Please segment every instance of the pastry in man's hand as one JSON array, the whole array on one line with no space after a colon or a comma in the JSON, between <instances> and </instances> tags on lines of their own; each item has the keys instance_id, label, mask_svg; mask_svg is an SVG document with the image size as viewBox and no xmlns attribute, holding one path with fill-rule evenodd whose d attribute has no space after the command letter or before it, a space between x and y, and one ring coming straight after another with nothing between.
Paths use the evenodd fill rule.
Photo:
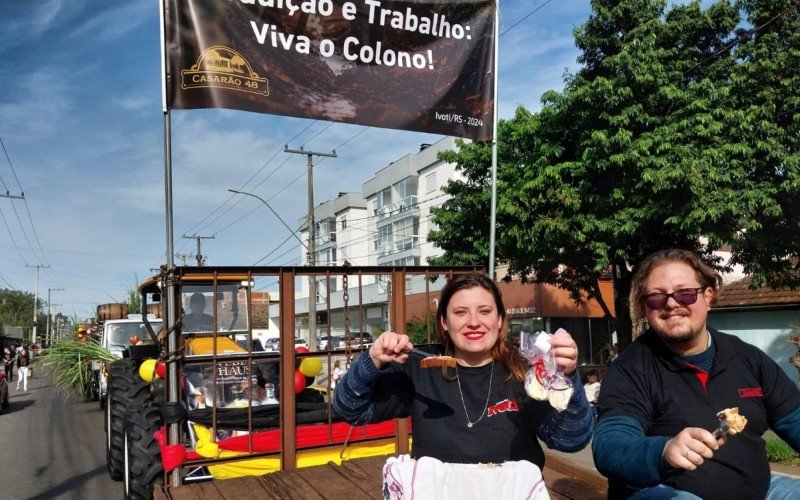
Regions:
<instances>
[{"instance_id":1,"label":"pastry in man's hand","mask_svg":"<svg viewBox=\"0 0 800 500\"><path fill-rule=\"evenodd\" d=\"M728 435L734 435L743 431L747 423L747 418L740 414L739 413L739 407L734 407L725 409L717 413L717 417L727 421L729 428Z\"/></svg>"}]
</instances>

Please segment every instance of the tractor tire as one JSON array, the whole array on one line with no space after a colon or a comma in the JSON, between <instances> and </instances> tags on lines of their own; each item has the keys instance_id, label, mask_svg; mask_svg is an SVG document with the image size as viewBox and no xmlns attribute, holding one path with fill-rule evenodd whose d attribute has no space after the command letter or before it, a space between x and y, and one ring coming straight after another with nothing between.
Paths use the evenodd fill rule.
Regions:
<instances>
[{"instance_id":1,"label":"tractor tire","mask_svg":"<svg viewBox=\"0 0 800 500\"><path fill-rule=\"evenodd\" d=\"M134 405L129 407L126 414L124 434L125 467L124 480L125 500L151 500L153 496L153 490L156 485L163 484L163 472L159 446L153 435L161 425L160 414L156 405L151 402L144 406Z\"/></svg>"},{"instance_id":2,"label":"tractor tire","mask_svg":"<svg viewBox=\"0 0 800 500\"><path fill-rule=\"evenodd\" d=\"M91 378L89 394L90 398L90 401L96 401L100 399L99 389L99 385L97 377L98 376L96 372L92 372L92 376Z\"/></svg>"},{"instance_id":3,"label":"tractor tire","mask_svg":"<svg viewBox=\"0 0 800 500\"><path fill-rule=\"evenodd\" d=\"M138 374L139 363L134 359L124 358L110 364L105 417L107 466L109 476L114 480L122 480L124 475L124 423L127 408L132 405L147 406L151 401L150 386Z\"/></svg>"}]
</instances>

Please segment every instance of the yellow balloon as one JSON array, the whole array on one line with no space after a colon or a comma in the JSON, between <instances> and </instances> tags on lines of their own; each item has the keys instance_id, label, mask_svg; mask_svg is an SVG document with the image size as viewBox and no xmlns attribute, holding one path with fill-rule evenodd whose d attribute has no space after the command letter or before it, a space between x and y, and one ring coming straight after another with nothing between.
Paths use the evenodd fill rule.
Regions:
<instances>
[{"instance_id":1,"label":"yellow balloon","mask_svg":"<svg viewBox=\"0 0 800 500\"><path fill-rule=\"evenodd\" d=\"M302 374L308 377L314 377L318 375L322 370L322 363L321 359L317 358L304 358L301 362L299 369Z\"/></svg>"},{"instance_id":2,"label":"yellow balloon","mask_svg":"<svg viewBox=\"0 0 800 500\"><path fill-rule=\"evenodd\" d=\"M142 379L147 382L151 382L159 377L155 372L157 360L153 359L147 359L140 365L139 370L139 374Z\"/></svg>"}]
</instances>

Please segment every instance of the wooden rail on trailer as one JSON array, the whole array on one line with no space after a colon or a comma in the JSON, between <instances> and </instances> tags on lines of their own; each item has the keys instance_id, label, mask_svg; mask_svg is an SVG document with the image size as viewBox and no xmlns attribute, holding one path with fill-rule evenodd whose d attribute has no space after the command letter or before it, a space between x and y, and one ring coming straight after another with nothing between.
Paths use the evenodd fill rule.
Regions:
<instances>
[{"instance_id":1,"label":"wooden rail on trailer","mask_svg":"<svg viewBox=\"0 0 800 500\"><path fill-rule=\"evenodd\" d=\"M155 488L155 500L206 500L252 498L264 499L337 500L383 499L382 488L382 469L387 457L380 456L346 461L339 465L332 463L326 465L274 472L270 474L192 484L173 487L165 486ZM551 499L599 500L607 498L607 481L598 472L555 455L546 452L546 465L543 474Z\"/></svg>"}]
</instances>

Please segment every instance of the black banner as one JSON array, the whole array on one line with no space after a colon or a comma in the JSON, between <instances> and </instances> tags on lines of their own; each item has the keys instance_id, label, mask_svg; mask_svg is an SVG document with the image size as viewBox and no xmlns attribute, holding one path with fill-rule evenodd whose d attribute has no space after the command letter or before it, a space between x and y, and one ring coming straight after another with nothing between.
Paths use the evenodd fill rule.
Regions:
<instances>
[{"instance_id":1,"label":"black banner","mask_svg":"<svg viewBox=\"0 0 800 500\"><path fill-rule=\"evenodd\" d=\"M224 108L465 137L476 140L492 139L494 29L495 1L450 0L166 0L167 85L168 107L173 109Z\"/></svg>"}]
</instances>

